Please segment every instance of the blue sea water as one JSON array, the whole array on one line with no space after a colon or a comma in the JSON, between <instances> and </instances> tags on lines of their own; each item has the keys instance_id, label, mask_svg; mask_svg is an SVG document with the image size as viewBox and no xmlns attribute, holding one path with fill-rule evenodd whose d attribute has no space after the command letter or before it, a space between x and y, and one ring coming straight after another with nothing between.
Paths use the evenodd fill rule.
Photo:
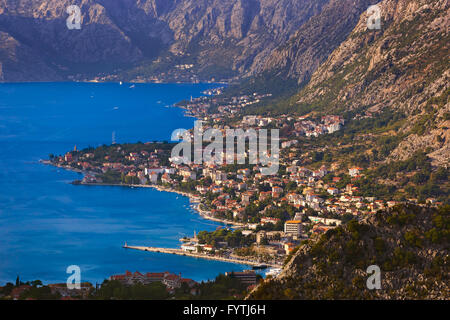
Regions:
<instances>
[{"instance_id":1,"label":"blue sea water","mask_svg":"<svg viewBox=\"0 0 450 320\"><path fill-rule=\"evenodd\" d=\"M215 87L211 84L191 85L169 84L137 84L132 89L130 84L57 83L0 84L0 285L15 281L18 274L23 281L39 279L45 282L65 282L68 276L65 269L72 264L80 266L82 273L82 281L101 282L111 275L129 271L154 272L169 271L198 281L212 279L222 272L244 270L246 266L186 257L128 250L121 248L125 241L130 245L177 247L182 236L193 234L194 230L215 230L220 224L203 219L189 208L189 200L176 194L141 188L89 186L74 186L69 182L81 178L80 174L40 164L38 160L47 158L50 153L61 154L73 149L75 145L80 148L111 143L113 131L118 143L169 140L174 128L192 128L194 119L185 117L181 109L165 107L181 100L200 95L206 89Z\"/></svg>"}]
</instances>

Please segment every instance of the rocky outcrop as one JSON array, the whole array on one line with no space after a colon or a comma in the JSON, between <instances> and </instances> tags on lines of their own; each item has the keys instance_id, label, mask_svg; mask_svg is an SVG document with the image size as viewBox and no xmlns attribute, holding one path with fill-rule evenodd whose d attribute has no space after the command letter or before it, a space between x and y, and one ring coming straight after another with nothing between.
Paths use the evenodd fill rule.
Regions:
<instances>
[{"instance_id":1,"label":"rocky outcrop","mask_svg":"<svg viewBox=\"0 0 450 320\"><path fill-rule=\"evenodd\" d=\"M448 243L450 214L449 208L433 209L414 206L398 206L386 212L381 212L360 222L353 221L344 226L341 226L303 244L285 267L281 275L275 279L267 280L250 294L249 299L446 299L450 299L449 276ZM371 290L367 286L367 280L373 273L366 273L368 266L377 265L380 270L381 289Z\"/></svg>"}]
</instances>

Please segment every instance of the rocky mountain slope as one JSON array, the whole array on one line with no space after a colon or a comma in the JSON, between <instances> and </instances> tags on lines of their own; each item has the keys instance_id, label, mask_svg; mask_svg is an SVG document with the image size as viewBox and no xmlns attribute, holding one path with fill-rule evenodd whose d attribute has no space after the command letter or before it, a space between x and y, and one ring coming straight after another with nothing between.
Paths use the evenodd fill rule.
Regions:
<instances>
[{"instance_id":1,"label":"rocky mountain slope","mask_svg":"<svg viewBox=\"0 0 450 320\"><path fill-rule=\"evenodd\" d=\"M290 40L273 51L265 61L259 65L255 66L254 73L259 74L265 72L274 73L281 77L295 79L299 84L306 83L312 74L347 37L359 20L361 14L371 5L378 3L380 1L368 0L364 1L342 0L333 0L326 4L318 15L313 17L298 30Z\"/></svg>"},{"instance_id":2,"label":"rocky mountain slope","mask_svg":"<svg viewBox=\"0 0 450 320\"><path fill-rule=\"evenodd\" d=\"M368 30L367 23L368 17L366 13L362 14L356 26L348 36L317 69L306 86L284 106L284 110L295 110L303 114L311 111L330 113L351 113L358 118L375 117L386 111L402 114L403 122L398 130L388 133L400 137L400 142L387 159L389 161L406 160L419 150L426 150L435 165L448 166L450 157L450 132L447 128L450 126L449 81L450 5L447 0L383 0L379 5L381 12L381 30Z\"/></svg>"},{"instance_id":3,"label":"rocky mountain slope","mask_svg":"<svg viewBox=\"0 0 450 320\"><path fill-rule=\"evenodd\" d=\"M250 294L249 299L450 299L449 276L449 250L450 214L449 207L438 209L423 208L416 206L398 206L387 212L380 212L359 223L354 221L330 231L315 239L310 240L298 249L279 277L264 282ZM366 269L372 265L377 265L381 272L381 290L368 290L366 283L372 273L368 274Z\"/></svg>"},{"instance_id":4,"label":"rocky mountain slope","mask_svg":"<svg viewBox=\"0 0 450 320\"><path fill-rule=\"evenodd\" d=\"M23 57L33 53L35 66L44 79L49 78L55 73L62 77L79 74L111 73L118 69L128 69L139 66L157 65L155 70L166 73L177 64L194 64L193 74L204 78L240 76L250 71L256 61L262 61L277 47L285 42L306 22L313 16L318 14L329 0L166 0L118 0L114 1L104 0L44 0L40 1L24 0L0 0L0 31L3 35L0 44L0 57L3 79L9 81L33 80L40 77L25 67L32 62ZM81 8L81 30L68 30L66 26L66 7L76 4ZM16 43L14 47L8 39ZM55 72L47 72L49 67Z\"/></svg>"}]
</instances>

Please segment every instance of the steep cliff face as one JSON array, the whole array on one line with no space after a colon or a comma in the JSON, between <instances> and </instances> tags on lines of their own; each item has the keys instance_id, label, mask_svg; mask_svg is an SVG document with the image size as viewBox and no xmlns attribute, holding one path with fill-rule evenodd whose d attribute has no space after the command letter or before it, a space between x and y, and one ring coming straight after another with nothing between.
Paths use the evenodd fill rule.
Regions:
<instances>
[{"instance_id":1,"label":"steep cliff face","mask_svg":"<svg viewBox=\"0 0 450 320\"><path fill-rule=\"evenodd\" d=\"M266 281L250 294L249 299L450 299L448 246L449 224L449 208L433 209L410 206L399 206L386 212L380 212L360 223L353 221L328 232L318 238L309 241L299 248L278 278ZM381 288L377 290L369 290L366 283L373 270L369 274L365 271L372 265L378 266L380 271Z\"/></svg>"},{"instance_id":2,"label":"steep cliff face","mask_svg":"<svg viewBox=\"0 0 450 320\"><path fill-rule=\"evenodd\" d=\"M427 0L385 0L380 3L382 21L380 30L367 30L367 14L363 13L356 27L347 38L314 73L309 83L295 98L297 108L307 110L320 110L328 112L353 111L361 113L376 114L386 109L405 114L408 119L398 133L407 136L391 155L390 159L396 160L409 158L415 151L431 148L428 155L434 159L435 164L448 165L450 156L448 129L450 105L448 100L450 71L448 58L450 54L449 47L450 40L449 29L449 2L444 0L435 1Z\"/></svg>"},{"instance_id":3,"label":"steep cliff face","mask_svg":"<svg viewBox=\"0 0 450 320\"><path fill-rule=\"evenodd\" d=\"M202 0L198 1L183 1L175 10L171 11L165 19L169 24L174 33L175 42L171 49L172 53L193 54L199 50L199 61L201 65L228 64L240 74L250 70L254 61L266 56L279 45L287 41L292 34L311 17L319 13L323 7L328 1L321 0L317 1L303 0L299 1L291 0L274 1L270 0L235 0L231 1L209 0Z\"/></svg>"},{"instance_id":4,"label":"steep cliff face","mask_svg":"<svg viewBox=\"0 0 450 320\"><path fill-rule=\"evenodd\" d=\"M269 57L260 64L255 65L254 70L256 73L265 72L275 73L281 77L296 79L299 84L307 82L312 74L327 58L347 37L354 28L359 20L361 15L369 6L379 2L372 0L363 0L359 1L347 0L332 0L324 6L321 12L312 18L299 29L289 41L272 52Z\"/></svg>"},{"instance_id":5,"label":"steep cliff face","mask_svg":"<svg viewBox=\"0 0 450 320\"><path fill-rule=\"evenodd\" d=\"M118 0L114 1L102 0L45 0L41 1L19 0L0 0L0 31L9 34L21 45L29 48L35 52L39 60L60 75L93 73L103 71L109 73L119 68L125 69L137 65L148 63L158 58L168 64L183 63L195 64L195 73L208 77L239 76L252 71L255 61L262 61L277 47L286 41L306 22L313 16L319 14L328 0L165 0ZM68 30L66 26L67 13L66 8L74 3L81 8L81 30ZM28 77L29 73L24 69L21 76L7 70L12 69L20 70L25 65L22 61L3 63L3 75L8 80L17 80ZM1 41L0 47L4 52L9 50L6 42Z\"/></svg>"}]
</instances>

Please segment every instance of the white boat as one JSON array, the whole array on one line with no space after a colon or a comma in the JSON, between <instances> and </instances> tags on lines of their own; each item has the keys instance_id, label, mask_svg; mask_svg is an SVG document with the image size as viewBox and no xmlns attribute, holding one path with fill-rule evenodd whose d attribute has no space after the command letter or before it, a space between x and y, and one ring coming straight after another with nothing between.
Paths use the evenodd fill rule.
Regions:
<instances>
[{"instance_id":1,"label":"white boat","mask_svg":"<svg viewBox=\"0 0 450 320\"><path fill-rule=\"evenodd\" d=\"M123 82L121 81L118 83L121 85L123 85Z\"/></svg>"}]
</instances>

